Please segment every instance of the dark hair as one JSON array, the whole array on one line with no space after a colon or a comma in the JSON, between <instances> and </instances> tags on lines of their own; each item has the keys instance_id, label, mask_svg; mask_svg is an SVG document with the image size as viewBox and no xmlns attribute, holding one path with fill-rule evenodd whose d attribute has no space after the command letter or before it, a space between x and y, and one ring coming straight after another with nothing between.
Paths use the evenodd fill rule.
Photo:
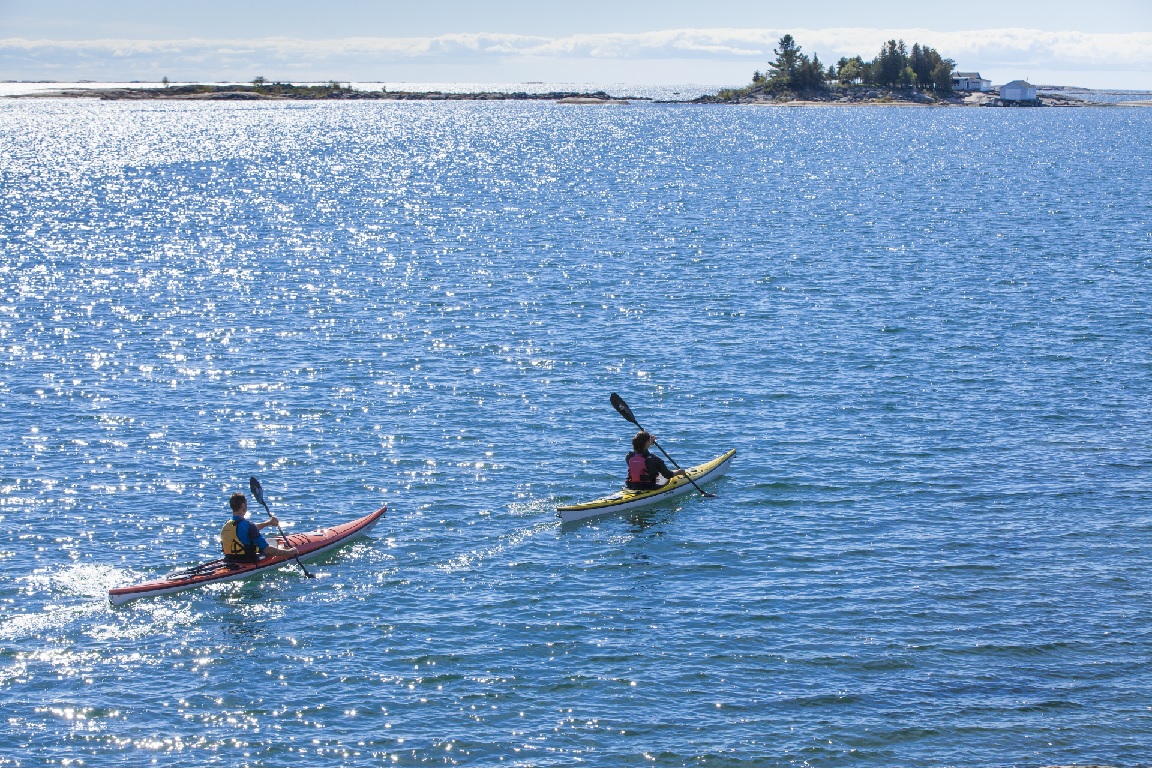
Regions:
<instances>
[{"instance_id":1,"label":"dark hair","mask_svg":"<svg viewBox=\"0 0 1152 769\"><path fill-rule=\"evenodd\" d=\"M643 452L647 447L648 442L651 436L646 430L641 430L632 438L632 443L633 449L637 452Z\"/></svg>"},{"instance_id":2,"label":"dark hair","mask_svg":"<svg viewBox=\"0 0 1152 769\"><path fill-rule=\"evenodd\" d=\"M247 505L246 496L242 493L238 492L231 495L229 502L230 507L235 514L237 512Z\"/></svg>"}]
</instances>

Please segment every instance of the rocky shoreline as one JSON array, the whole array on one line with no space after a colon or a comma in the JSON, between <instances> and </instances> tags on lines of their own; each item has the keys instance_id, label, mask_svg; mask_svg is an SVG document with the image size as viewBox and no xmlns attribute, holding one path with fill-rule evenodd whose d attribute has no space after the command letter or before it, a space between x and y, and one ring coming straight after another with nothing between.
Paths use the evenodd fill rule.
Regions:
<instances>
[{"instance_id":1,"label":"rocky shoreline","mask_svg":"<svg viewBox=\"0 0 1152 769\"><path fill-rule=\"evenodd\" d=\"M552 101L568 104L625 104L631 101L651 101L642 97L614 97L602 91L592 92L552 92L544 93L510 92L490 92L456 93L436 91L371 91L357 90L333 83L321 86L300 86L287 84L255 85L185 85L151 88L79 88L15 95L8 98L89 98L105 100L199 100L226 101L404 101Z\"/></svg>"},{"instance_id":2,"label":"rocky shoreline","mask_svg":"<svg viewBox=\"0 0 1152 769\"><path fill-rule=\"evenodd\" d=\"M1019 105L1001 103L997 88L985 93L957 94L941 97L912 88L888 88L869 86L831 86L827 90L805 93L772 93L758 86L736 89L725 89L687 101L664 101L640 96L613 96L603 91L589 92L559 91L542 93L491 91L460 93L437 91L360 91L334 82L323 85L264 84L242 85L219 85L187 84L159 87L133 88L72 88L13 95L6 98L80 98L126 101L160 100L263 101L543 101L577 105L622 105L634 102L708 105L715 104L799 107L806 106L898 106L987 107L1017 106L1042 107L1152 106L1152 102L1127 102L1116 104L1088 100L1065 94L1040 93L1037 101Z\"/></svg>"},{"instance_id":3,"label":"rocky shoreline","mask_svg":"<svg viewBox=\"0 0 1152 769\"><path fill-rule=\"evenodd\" d=\"M698 97L691 103L704 104L730 104L780 106L925 106L948 107L998 107L1011 106L1034 107L1095 107L1112 105L1060 94L1039 94L1037 101L1019 105L1000 102L998 89L983 93L959 94L941 97L912 88L889 88L870 86L831 86L827 90L804 93L772 93L760 87L724 90L712 95Z\"/></svg>"}]
</instances>

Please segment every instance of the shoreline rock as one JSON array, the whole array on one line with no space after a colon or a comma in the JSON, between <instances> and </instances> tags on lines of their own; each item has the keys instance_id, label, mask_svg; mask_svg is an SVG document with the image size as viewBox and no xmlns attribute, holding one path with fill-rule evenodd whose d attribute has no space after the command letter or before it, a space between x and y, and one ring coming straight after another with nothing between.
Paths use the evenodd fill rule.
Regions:
<instances>
[{"instance_id":1,"label":"shoreline rock","mask_svg":"<svg viewBox=\"0 0 1152 769\"><path fill-rule=\"evenodd\" d=\"M887 88L871 86L837 86L824 91L797 93L771 93L758 86L720 91L716 94L701 96L690 102L697 104L730 104L770 106L903 106L966 107L1106 107L1114 105L1108 103L1094 102L1063 94L1040 94L1036 103L1022 104L1000 102L998 89L982 93L961 92L946 96L938 96L911 88Z\"/></svg>"},{"instance_id":2,"label":"shoreline rock","mask_svg":"<svg viewBox=\"0 0 1152 769\"><path fill-rule=\"evenodd\" d=\"M606 99L594 96L569 96L557 100L557 104L593 105L614 104L627 104L629 100L609 98Z\"/></svg>"},{"instance_id":3,"label":"shoreline rock","mask_svg":"<svg viewBox=\"0 0 1152 769\"><path fill-rule=\"evenodd\" d=\"M403 91L364 91L336 86L299 86L275 84L263 86L232 86L186 85L163 88L112 88L70 89L11 95L6 98L80 98L133 101L155 100L300 101L349 101L353 100L392 101L551 101L570 104L627 104L632 101L652 101L646 97L614 97L602 91L589 93L577 92L556 92L538 93L516 92L479 92L467 93Z\"/></svg>"},{"instance_id":4,"label":"shoreline rock","mask_svg":"<svg viewBox=\"0 0 1152 769\"><path fill-rule=\"evenodd\" d=\"M9 95L5 98L83 98L116 101L171 100L222 101L545 101L573 105L625 105L635 102L658 104L707 105L712 104L799 107L862 106L1007 107L1085 107L1152 106L1152 101L1114 103L1094 102L1065 94L1040 94L1036 102L1021 104L1000 102L998 89L982 93L963 93L940 97L911 88L885 88L869 86L833 86L825 91L802 93L769 93L760 86L723 90L687 101L667 101L635 96L618 97L602 92L555 92L537 93L492 91L464 93L433 91L362 91L332 83L325 85L298 85L275 83L259 85L211 85L195 84L150 88L77 88Z\"/></svg>"}]
</instances>

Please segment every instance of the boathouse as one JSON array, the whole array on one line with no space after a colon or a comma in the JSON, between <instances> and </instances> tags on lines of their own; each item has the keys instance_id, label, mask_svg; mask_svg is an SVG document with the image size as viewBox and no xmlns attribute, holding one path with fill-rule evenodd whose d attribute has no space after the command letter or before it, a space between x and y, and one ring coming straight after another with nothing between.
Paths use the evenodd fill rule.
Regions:
<instances>
[{"instance_id":1,"label":"boathouse","mask_svg":"<svg viewBox=\"0 0 1152 769\"><path fill-rule=\"evenodd\" d=\"M1035 86L1023 80L1015 80L1005 85L1000 88L1000 100L1003 102L1033 102L1037 101L1037 90Z\"/></svg>"}]
</instances>

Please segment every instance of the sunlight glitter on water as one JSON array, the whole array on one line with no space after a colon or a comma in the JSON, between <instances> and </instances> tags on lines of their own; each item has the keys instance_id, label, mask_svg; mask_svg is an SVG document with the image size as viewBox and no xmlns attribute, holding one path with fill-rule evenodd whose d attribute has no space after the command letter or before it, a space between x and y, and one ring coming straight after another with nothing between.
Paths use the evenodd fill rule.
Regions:
<instances>
[{"instance_id":1,"label":"sunlight glitter on water","mask_svg":"<svg viewBox=\"0 0 1152 769\"><path fill-rule=\"evenodd\" d=\"M1149 118L1136 111L796 111L648 106L582 111L545 104L138 104L58 101L0 103L5 208L0 209L0 564L0 688L12 708L0 751L21 761L200 765L423 764L1140 764L1144 756L1126 734L1149 723L1139 639L1147 632L1149 393L1147 382ZM389 503L388 517L372 535L310 565L315 581L293 569L108 610L105 591L215 557L230 492L243 490L255 474L290 532L326 527ZM606 400L618 390L682 464L735 446L740 454L716 495L561 528L552 506L618 489L631 433Z\"/></svg>"}]
</instances>

